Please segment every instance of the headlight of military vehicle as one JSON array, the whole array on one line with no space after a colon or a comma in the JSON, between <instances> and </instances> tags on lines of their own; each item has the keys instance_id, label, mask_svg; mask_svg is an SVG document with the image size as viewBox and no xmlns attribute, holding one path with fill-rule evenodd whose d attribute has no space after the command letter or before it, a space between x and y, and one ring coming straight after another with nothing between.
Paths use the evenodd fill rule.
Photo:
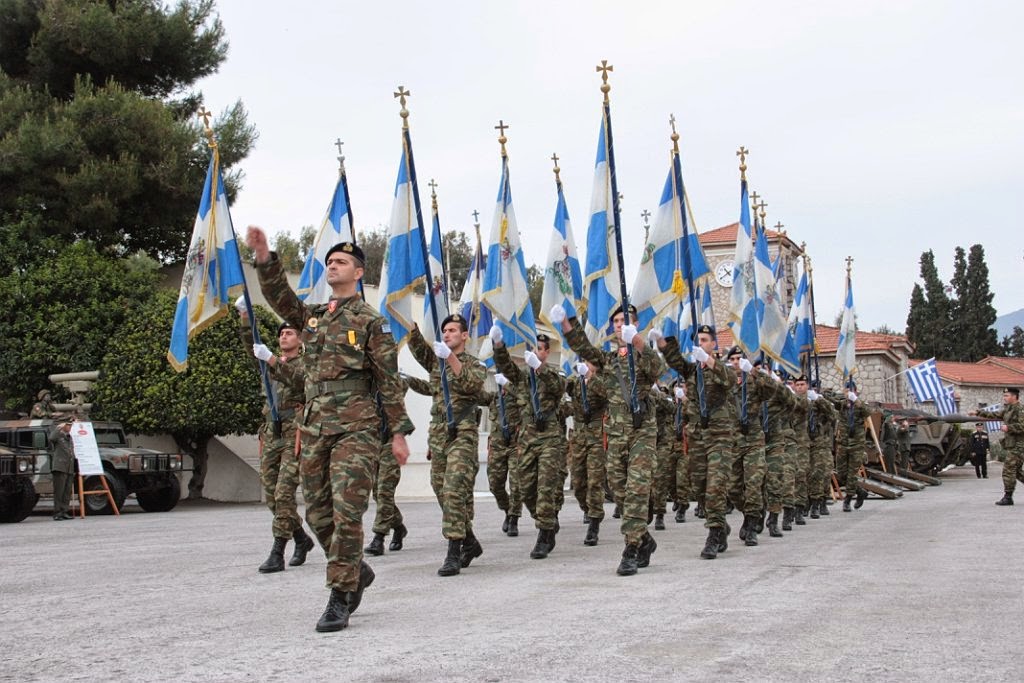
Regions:
<instances>
[{"instance_id":1,"label":"headlight of military vehicle","mask_svg":"<svg viewBox=\"0 0 1024 683\"><path fill-rule=\"evenodd\" d=\"M175 456L171 456L168 461L168 467L172 470L176 470L181 468L181 458L179 454Z\"/></svg>"},{"instance_id":2,"label":"headlight of military vehicle","mask_svg":"<svg viewBox=\"0 0 1024 683\"><path fill-rule=\"evenodd\" d=\"M19 473L26 473L29 469L29 462L25 459L19 459L17 465Z\"/></svg>"}]
</instances>

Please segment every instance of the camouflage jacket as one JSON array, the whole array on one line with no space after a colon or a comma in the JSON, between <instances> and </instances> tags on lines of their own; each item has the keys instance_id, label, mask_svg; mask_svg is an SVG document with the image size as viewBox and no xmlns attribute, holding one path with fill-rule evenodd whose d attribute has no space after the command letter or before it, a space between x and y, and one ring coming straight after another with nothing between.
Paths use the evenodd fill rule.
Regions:
<instances>
[{"instance_id":1,"label":"camouflage jacket","mask_svg":"<svg viewBox=\"0 0 1024 683\"><path fill-rule=\"evenodd\" d=\"M747 421L745 435L749 437L760 438L764 433L763 429L764 407L774 391L772 379L757 370L747 373ZM744 433L744 426L742 420L742 385L739 380L734 393L735 399L735 413L740 432Z\"/></svg>"},{"instance_id":2,"label":"camouflage jacket","mask_svg":"<svg viewBox=\"0 0 1024 683\"><path fill-rule=\"evenodd\" d=\"M853 402L849 401L845 394L841 394L833 401L837 411L837 436L844 440L851 440L864 439L865 421L870 415L868 407L860 400Z\"/></svg>"},{"instance_id":3,"label":"camouflage jacket","mask_svg":"<svg viewBox=\"0 0 1024 683\"><path fill-rule=\"evenodd\" d=\"M816 431L810 435L813 441L823 440L830 445L835 433L837 416L837 411L830 401L823 397L819 397L817 400L813 401L811 405L813 413L815 417L815 423Z\"/></svg>"},{"instance_id":4,"label":"camouflage jacket","mask_svg":"<svg viewBox=\"0 0 1024 683\"><path fill-rule=\"evenodd\" d=\"M400 378L404 385L406 390L425 396L432 397L434 392L429 382L423 379L403 374L401 374Z\"/></svg>"},{"instance_id":5,"label":"camouflage jacket","mask_svg":"<svg viewBox=\"0 0 1024 683\"><path fill-rule=\"evenodd\" d=\"M299 299L289 285L277 253L273 253L268 261L256 266L263 295L275 312L298 329L304 346L302 361L305 406L302 427L305 432L314 435L332 435L359 430L380 429L375 393L379 391L383 409L392 432L409 434L415 429L405 410L404 391L397 368L397 348L385 319L358 296L308 306Z\"/></svg>"},{"instance_id":6,"label":"camouflage jacket","mask_svg":"<svg viewBox=\"0 0 1024 683\"><path fill-rule=\"evenodd\" d=\"M900 452L909 452L911 448L912 435L909 426L904 427L902 424L897 427L896 434L898 448Z\"/></svg>"},{"instance_id":7,"label":"camouflage jacket","mask_svg":"<svg viewBox=\"0 0 1024 683\"><path fill-rule=\"evenodd\" d=\"M572 328L565 336L572 350L583 359L595 365L597 369L597 377L604 386L607 399L608 428L619 432L633 429L633 420L629 403L629 372L625 346L616 351L602 351L593 346L587 338L577 319L573 316L570 320ZM664 364L655 351L646 348L643 352L634 351L634 361L637 398L644 413L644 422L655 419L655 406L649 395L651 386L656 383L664 370Z\"/></svg>"},{"instance_id":8,"label":"camouflage jacket","mask_svg":"<svg viewBox=\"0 0 1024 683\"><path fill-rule=\"evenodd\" d=\"M811 401L804 395L794 394L795 402L794 408L790 414L791 423L795 438L798 444L804 449L808 448L810 444L809 425L809 418L811 407Z\"/></svg>"},{"instance_id":9,"label":"camouflage jacket","mask_svg":"<svg viewBox=\"0 0 1024 683\"><path fill-rule=\"evenodd\" d=\"M734 399L736 388L736 376L732 369L726 362L720 360L715 362L714 368L703 367L705 405L710 424L715 424L717 428L726 428L733 429L739 416ZM685 380L691 424L698 428L701 422L699 394L697 386L697 364L689 361L682 354L676 338L669 337L662 352L669 367L677 371Z\"/></svg>"},{"instance_id":10,"label":"camouflage jacket","mask_svg":"<svg viewBox=\"0 0 1024 683\"><path fill-rule=\"evenodd\" d=\"M1024 409L1020 403L1004 404L1003 409L992 411L978 411L976 416L984 418L1001 420L1007 429L1001 445L1006 448L1014 448L1024 444Z\"/></svg>"},{"instance_id":11,"label":"camouflage jacket","mask_svg":"<svg viewBox=\"0 0 1024 683\"><path fill-rule=\"evenodd\" d=\"M486 376L486 371L477 358L464 351L456 355L463 367L460 374L456 376L449 367L446 372L453 417L456 424L469 420L476 423L477 407ZM447 418L441 381L440 365L432 347L424 338L418 328L414 327L408 338L410 351L423 368L429 372L433 398L431 413L433 423L446 423Z\"/></svg>"},{"instance_id":12,"label":"camouflage jacket","mask_svg":"<svg viewBox=\"0 0 1024 683\"><path fill-rule=\"evenodd\" d=\"M582 399L581 387L584 383L584 379L576 375L568 379L566 385L566 392L570 398L573 411L572 415L575 427L586 425L599 425L603 418L608 405L607 388L605 384L597 380L596 373L591 379L585 383L587 404L585 409Z\"/></svg>"},{"instance_id":13,"label":"camouflage jacket","mask_svg":"<svg viewBox=\"0 0 1024 683\"><path fill-rule=\"evenodd\" d=\"M494 349L495 366L516 388L515 394L519 402L520 414L524 430L539 433L554 434L558 431L557 426L561 421L559 410L561 399L565 391L564 381L558 372L545 364L539 370L535 371L537 400L539 407L539 415L536 414L531 393L529 369L520 369L511 358L505 345Z\"/></svg>"},{"instance_id":14,"label":"camouflage jacket","mask_svg":"<svg viewBox=\"0 0 1024 683\"><path fill-rule=\"evenodd\" d=\"M515 438L519 430L521 418L519 403L513 385L509 384L503 387L498 386L495 392L482 392L479 403L488 407L491 436L498 435L503 435L503 427L508 430L510 440Z\"/></svg>"},{"instance_id":15,"label":"camouflage jacket","mask_svg":"<svg viewBox=\"0 0 1024 683\"><path fill-rule=\"evenodd\" d=\"M765 430L766 438L771 438L775 435L788 436L792 429L791 423L787 416L792 411L796 409L796 396L785 385L766 376L770 383L769 396L767 400L767 425Z\"/></svg>"},{"instance_id":16,"label":"camouflage jacket","mask_svg":"<svg viewBox=\"0 0 1024 683\"><path fill-rule=\"evenodd\" d=\"M305 400L305 382L301 357L297 357L289 361L282 356L278 356L275 365L267 365L271 388L274 396L279 419L284 423L292 421L301 422L302 410ZM252 354L252 332L248 323L239 326L239 335L247 355L253 362L258 372L260 367L259 362ZM270 426L272 421L269 405L265 404L263 410L266 425ZM266 392L262 381L260 389Z\"/></svg>"}]
</instances>

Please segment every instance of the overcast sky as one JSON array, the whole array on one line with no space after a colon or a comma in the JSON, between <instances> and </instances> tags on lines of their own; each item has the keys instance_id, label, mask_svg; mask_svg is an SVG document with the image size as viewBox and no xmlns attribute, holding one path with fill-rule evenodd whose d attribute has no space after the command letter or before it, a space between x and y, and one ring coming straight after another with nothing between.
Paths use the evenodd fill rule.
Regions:
<instances>
[{"instance_id":1,"label":"overcast sky","mask_svg":"<svg viewBox=\"0 0 1024 683\"><path fill-rule=\"evenodd\" d=\"M983 244L1000 315L1024 307L1017 163L1024 151L1024 85L1018 49L1024 2L863 1L857 2L365 2L217 0L231 50L219 73L198 83L209 108L219 111L241 98L261 136L253 153L243 162L244 188L232 210L237 228L256 222L272 233L321 222L337 176L335 138L343 140L357 231L387 224L401 151L399 107L392 94L400 83L410 90L411 131L424 206L429 208L429 178L437 179L442 229L472 231L471 211L478 209L486 241L501 172L495 124L506 121L513 199L528 263L541 263L546 252L556 203L551 154L557 151L577 244L584 245L600 116L599 60L612 63L612 113L629 282L643 242L640 211L655 210L669 165L669 113L679 121L685 182L700 231L736 222L740 206L736 148L747 146L750 185L766 200L769 226L781 221L795 242L806 241L814 262L819 321L831 324L841 305L844 257L853 256L854 292L862 330L886 324L902 332L921 251L934 249L942 278L951 278L954 247Z\"/></svg>"}]
</instances>

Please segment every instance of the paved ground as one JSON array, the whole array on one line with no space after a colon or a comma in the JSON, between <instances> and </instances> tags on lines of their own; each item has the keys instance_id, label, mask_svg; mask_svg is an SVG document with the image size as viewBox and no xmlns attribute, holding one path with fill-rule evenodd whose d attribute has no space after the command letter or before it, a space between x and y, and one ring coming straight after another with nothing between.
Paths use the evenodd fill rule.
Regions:
<instances>
[{"instance_id":1,"label":"paved ground","mask_svg":"<svg viewBox=\"0 0 1024 683\"><path fill-rule=\"evenodd\" d=\"M411 531L403 551L371 559L378 576L348 630L333 634L315 634L313 627L326 601L323 555L318 550L306 566L267 576L255 572L269 548L270 513L255 505L184 504L169 514L147 514L130 507L122 517L55 523L42 513L0 529L0 649L3 653L2 680L217 680L466 681L835 680L1021 680L1024 649L1021 638L1024 507L999 508L992 505L1001 493L999 464L994 463L988 480L978 481L969 467L947 472L942 485L892 501L872 500L854 514L834 514L749 550L732 539L729 550L715 562L698 559L705 532L693 519L655 534L660 546L649 568L629 579L614 575L622 545L616 527L606 523L598 548L582 547L584 527L570 496L554 553L544 562L528 559L535 536L524 522L522 536L509 539L498 531L501 518L488 497L477 500L477 529L486 553L459 577L441 578L434 574L444 555L437 506L427 501L402 505Z\"/></svg>"}]
</instances>

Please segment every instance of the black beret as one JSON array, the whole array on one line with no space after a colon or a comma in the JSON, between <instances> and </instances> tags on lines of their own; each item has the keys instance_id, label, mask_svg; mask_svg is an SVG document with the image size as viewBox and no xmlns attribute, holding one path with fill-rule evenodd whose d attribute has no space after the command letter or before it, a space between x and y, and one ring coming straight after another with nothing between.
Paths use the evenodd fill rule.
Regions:
<instances>
[{"instance_id":1,"label":"black beret","mask_svg":"<svg viewBox=\"0 0 1024 683\"><path fill-rule=\"evenodd\" d=\"M352 242L341 242L330 248L324 258L325 266L331 254L340 251L352 255L362 263L365 263L365 256L363 251L359 246Z\"/></svg>"},{"instance_id":2,"label":"black beret","mask_svg":"<svg viewBox=\"0 0 1024 683\"><path fill-rule=\"evenodd\" d=\"M1015 387L1009 387L1005 388L1004 393L1009 393L1019 398L1019 389Z\"/></svg>"},{"instance_id":3,"label":"black beret","mask_svg":"<svg viewBox=\"0 0 1024 683\"><path fill-rule=\"evenodd\" d=\"M738 355L742 357L746 357L744 352L739 345L735 345L730 348L726 354L726 358L729 358L735 355Z\"/></svg>"},{"instance_id":4,"label":"black beret","mask_svg":"<svg viewBox=\"0 0 1024 683\"><path fill-rule=\"evenodd\" d=\"M806 375L802 374L796 377L795 377L793 381L796 382L804 382L806 383L808 381Z\"/></svg>"},{"instance_id":5,"label":"black beret","mask_svg":"<svg viewBox=\"0 0 1024 683\"><path fill-rule=\"evenodd\" d=\"M442 329L450 323L455 323L461 326L463 331L468 331L468 323L465 317L458 313L452 313L443 320L441 326Z\"/></svg>"},{"instance_id":6,"label":"black beret","mask_svg":"<svg viewBox=\"0 0 1024 683\"><path fill-rule=\"evenodd\" d=\"M277 331L278 336L280 336L281 332L286 329L290 329L299 332L298 328L289 322L285 321L278 326Z\"/></svg>"},{"instance_id":7,"label":"black beret","mask_svg":"<svg viewBox=\"0 0 1024 683\"><path fill-rule=\"evenodd\" d=\"M716 331L714 326L706 324L701 324L696 330L694 334L694 339L699 333L708 334L715 338L716 338Z\"/></svg>"},{"instance_id":8,"label":"black beret","mask_svg":"<svg viewBox=\"0 0 1024 683\"><path fill-rule=\"evenodd\" d=\"M635 320L637 316L637 309L634 304L629 304L629 312L631 319ZM612 312L609 319L611 320L615 318L619 314L623 313L623 309L621 305Z\"/></svg>"},{"instance_id":9,"label":"black beret","mask_svg":"<svg viewBox=\"0 0 1024 683\"><path fill-rule=\"evenodd\" d=\"M550 346L550 339L548 335L539 332L536 336L536 340L538 343L543 342Z\"/></svg>"}]
</instances>

